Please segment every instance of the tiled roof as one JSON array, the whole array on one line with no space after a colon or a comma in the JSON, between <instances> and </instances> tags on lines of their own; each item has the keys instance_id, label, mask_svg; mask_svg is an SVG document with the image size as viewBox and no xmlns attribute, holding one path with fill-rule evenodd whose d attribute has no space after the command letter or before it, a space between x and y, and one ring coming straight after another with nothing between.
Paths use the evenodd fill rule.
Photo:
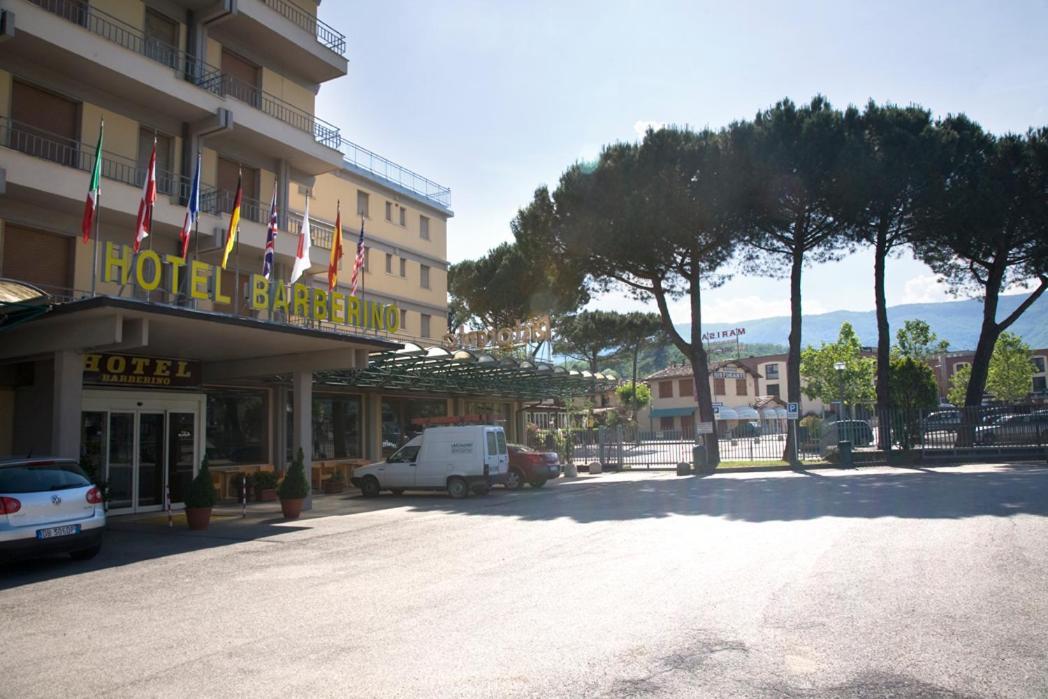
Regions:
<instances>
[{"instance_id":1,"label":"tiled roof","mask_svg":"<svg viewBox=\"0 0 1048 699\"><path fill-rule=\"evenodd\" d=\"M691 377L693 373L690 365L685 364L681 365L671 365L653 373L643 379L644 381L673 378L682 377Z\"/></svg>"},{"instance_id":2,"label":"tiled roof","mask_svg":"<svg viewBox=\"0 0 1048 699\"><path fill-rule=\"evenodd\" d=\"M727 360L713 363L708 366L711 372L730 366L739 367L756 378L762 378L757 371L758 364L766 362L779 360L779 354L769 357L758 357L734 360ZM693 373L690 364L671 365L648 376L642 380L646 381L676 378L692 377ZM781 358L785 360L785 354Z\"/></svg>"}]
</instances>

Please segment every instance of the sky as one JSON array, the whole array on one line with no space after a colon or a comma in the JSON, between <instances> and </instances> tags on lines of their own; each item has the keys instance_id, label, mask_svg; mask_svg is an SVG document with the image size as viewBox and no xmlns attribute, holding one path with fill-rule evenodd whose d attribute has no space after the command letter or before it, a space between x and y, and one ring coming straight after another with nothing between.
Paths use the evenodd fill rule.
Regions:
<instances>
[{"instance_id":1,"label":"sky","mask_svg":"<svg viewBox=\"0 0 1048 699\"><path fill-rule=\"evenodd\" d=\"M448 254L451 263L479 256L512 236L508 224L540 184L555 186L561 172L576 161L595 159L604 144L638 139L648 125L673 124L716 128L744 119L786 97L802 103L821 93L837 107L874 101L922 105L937 115L964 112L996 134L1048 124L1048 0L999 2L763 2L511 0L424 2L420 0L327 0L320 5L320 18L347 35L349 74L321 87L316 114L340 127L345 137L450 188L454 217L449 221ZM805 313L873 309L872 255L859 251L838 262L814 266L805 273L803 291ZM729 322L789 314L789 294L786 280L736 274L727 284L704 294L703 315L707 322ZM905 253L887 267L888 304L936 301L950 298L931 270ZM592 307L656 311L654 306L615 296L595 300ZM685 305L671 308L676 323L690 321Z\"/></svg>"}]
</instances>

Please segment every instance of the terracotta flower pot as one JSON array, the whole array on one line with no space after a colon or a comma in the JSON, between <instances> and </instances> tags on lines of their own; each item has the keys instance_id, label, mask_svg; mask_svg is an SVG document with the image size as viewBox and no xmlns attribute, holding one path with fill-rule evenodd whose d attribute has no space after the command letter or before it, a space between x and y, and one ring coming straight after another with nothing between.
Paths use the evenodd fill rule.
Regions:
<instances>
[{"instance_id":1,"label":"terracotta flower pot","mask_svg":"<svg viewBox=\"0 0 1048 699\"><path fill-rule=\"evenodd\" d=\"M270 502L278 500L276 488L268 488L266 489L256 489L256 500L260 502Z\"/></svg>"},{"instance_id":2,"label":"terracotta flower pot","mask_svg":"<svg viewBox=\"0 0 1048 699\"><path fill-rule=\"evenodd\" d=\"M298 519L302 510L304 502L304 498L297 498L293 499L280 499L282 514L285 519Z\"/></svg>"},{"instance_id":3,"label":"terracotta flower pot","mask_svg":"<svg viewBox=\"0 0 1048 699\"><path fill-rule=\"evenodd\" d=\"M186 507L185 512L188 525L191 530L207 530L212 512L212 507L200 508L202 507Z\"/></svg>"}]
</instances>

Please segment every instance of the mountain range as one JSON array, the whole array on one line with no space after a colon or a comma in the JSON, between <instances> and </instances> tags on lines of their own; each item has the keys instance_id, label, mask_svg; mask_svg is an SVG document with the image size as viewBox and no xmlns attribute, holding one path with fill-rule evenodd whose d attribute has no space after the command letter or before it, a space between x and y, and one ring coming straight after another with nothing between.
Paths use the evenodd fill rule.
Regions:
<instances>
[{"instance_id":1,"label":"mountain range","mask_svg":"<svg viewBox=\"0 0 1048 699\"><path fill-rule=\"evenodd\" d=\"M898 305L888 308L888 316L893 336L906 320L920 319L928 323L940 339L948 340L952 351L973 350L977 343L981 324L982 300L967 299L954 301ZM837 311L822 314L804 315L802 333L804 346L836 341L842 323L846 321L851 323L864 346L875 346L877 339L875 312ZM709 323L704 326L705 333L719 333L741 327L745 328L745 334L739 338L742 343L768 343L786 346L788 342L790 319L787 315L732 323ZM1044 294L1008 329L1022 337L1031 348L1048 348L1048 294ZM1006 317L1026 298L1026 294L1000 296L998 319ZM676 325L685 338L690 331L690 324Z\"/></svg>"}]
</instances>

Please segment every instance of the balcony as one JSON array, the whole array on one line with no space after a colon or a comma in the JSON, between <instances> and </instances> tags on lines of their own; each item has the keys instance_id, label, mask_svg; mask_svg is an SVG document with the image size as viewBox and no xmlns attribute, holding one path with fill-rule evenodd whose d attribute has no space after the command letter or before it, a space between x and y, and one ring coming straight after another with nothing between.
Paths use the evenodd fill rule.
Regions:
<instances>
[{"instance_id":1,"label":"balcony","mask_svg":"<svg viewBox=\"0 0 1048 699\"><path fill-rule=\"evenodd\" d=\"M339 148L344 156L342 165L351 171L355 170L367 177L377 177L385 184L422 200L446 212L450 212L450 189L381 156L342 137Z\"/></svg>"},{"instance_id":2,"label":"balcony","mask_svg":"<svg viewBox=\"0 0 1048 699\"><path fill-rule=\"evenodd\" d=\"M230 108L234 117L234 133L224 136L245 147L258 149L288 161L306 174L318 174L338 166L341 159L337 149L341 141L338 128L256 87L248 85L181 50L146 37L142 31L80 0L0 0L0 8L16 10L16 33L0 65L20 73L17 57L66 75L75 74L78 80L117 94L133 95L134 100L191 123L215 114L219 107ZM106 50L107 46L119 47L137 55L137 60L129 61L123 50ZM92 34L107 41L101 46L88 38ZM269 119L276 119L281 125L275 127ZM240 103L253 109L237 108Z\"/></svg>"},{"instance_id":3,"label":"balcony","mask_svg":"<svg viewBox=\"0 0 1048 699\"><path fill-rule=\"evenodd\" d=\"M318 84L346 75L348 68L345 36L289 0L234 0L235 10L211 25L209 33L218 40L228 39L233 44L249 45L266 54L269 63L282 72L302 78L309 82Z\"/></svg>"}]
</instances>

